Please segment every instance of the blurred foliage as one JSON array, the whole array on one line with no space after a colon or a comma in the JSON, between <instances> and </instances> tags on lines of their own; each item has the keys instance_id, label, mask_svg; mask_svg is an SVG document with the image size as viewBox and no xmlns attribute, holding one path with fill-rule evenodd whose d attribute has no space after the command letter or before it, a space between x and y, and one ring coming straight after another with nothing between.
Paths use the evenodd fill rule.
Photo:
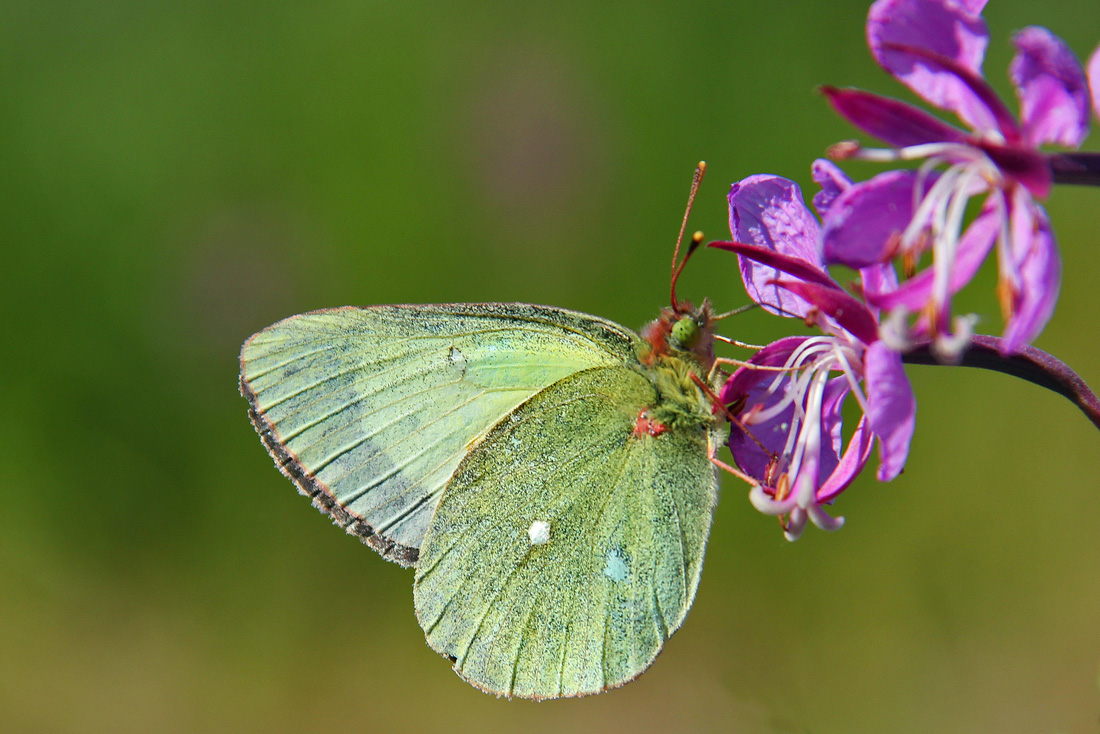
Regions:
<instances>
[{"instance_id":1,"label":"blurred foliage","mask_svg":"<svg viewBox=\"0 0 1100 734\"><path fill-rule=\"evenodd\" d=\"M623 689L585 700L542 703L495 700L465 685L424 644L411 607L411 576L332 527L275 471L252 431L236 389L237 349L246 336L289 313L349 303L523 300L572 307L639 327L666 301L669 256L695 161L711 164L691 225L718 239L726 233L725 186L753 172L780 173L809 185L808 164L830 144L854 135L812 90L822 82L910 97L869 61L862 36L867 2L448 3L444 2L76 3L0 3L0 211L6 255L0 288L5 333L0 345L0 435L7 459L0 487L0 720L7 731L560 731L719 730L745 732L1091 732L1100 713L1100 557L1094 533L1100 509L1100 435L1061 398L1000 375L933 367L911 370L921 409L906 475L885 486L866 476L837 505L848 527L786 544L773 521L751 511L743 485L726 484L695 609L650 672ZM1039 343L1100 384L1097 191L1057 189L1048 204L1067 262L1060 309ZM1031 23L1048 25L1084 57L1100 39L1100 6L1093 0L1058 3L991 2L988 74L1005 94L1010 31ZM732 258L710 250L689 267L680 292L730 308L745 302ZM756 313L728 325L742 340L766 342L790 331L791 324ZM990 272L965 303L999 331Z\"/></svg>"}]
</instances>

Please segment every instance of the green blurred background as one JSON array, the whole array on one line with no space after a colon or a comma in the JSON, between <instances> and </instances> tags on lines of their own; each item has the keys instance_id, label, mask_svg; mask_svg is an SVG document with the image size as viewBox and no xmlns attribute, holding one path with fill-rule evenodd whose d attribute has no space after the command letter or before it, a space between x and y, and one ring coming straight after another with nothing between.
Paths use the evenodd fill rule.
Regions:
<instances>
[{"instance_id":1,"label":"green blurred background","mask_svg":"<svg viewBox=\"0 0 1100 734\"><path fill-rule=\"evenodd\" d=\"M0 441L5 459L0 489L0 729L19 732L424 731L1036 732L1096 731L1100 711L1100 434L1062 398L997 374L940 368L911 369L921 409L907 473L887 486L866 475L837 505L848 527L786 544L774 521L750 509L744 485L726 482L694 611L649 672L621 690L582 700L540 703L498 700L470 688L424 642L411 607L411 572L388 563L322 518L273 467L249 424L236 385L238 345L251 333L286 315L327 305L520 299L570 307L640 327L666 300L670 251L696 160L710 162L692 224L716 239L726 235L726 186L753 172L783 173L809 187L808 164L830 144L854 135L812 90L826 82L908 96L869 60L862 36L867 2L411 3L367 2L251 3L0 3L0 220L3 234ZM1057 190L1048 202L1067 264L1059 310L1039 343L1100 384L1098 190ZM1061 3L993 2L987 12L993 38L986 69L1005 95L1010 32L1029 23L1046 24L1085 57L1100 39L1100 3L1077 0ZM730 309L745 302L732 256L708 250L687 270L680 293ZM728 323L725 331L761 343L792 331L791 323L756 313ZM963 303L1000 329L988 271Z\"/></svg>"}]
</instances>

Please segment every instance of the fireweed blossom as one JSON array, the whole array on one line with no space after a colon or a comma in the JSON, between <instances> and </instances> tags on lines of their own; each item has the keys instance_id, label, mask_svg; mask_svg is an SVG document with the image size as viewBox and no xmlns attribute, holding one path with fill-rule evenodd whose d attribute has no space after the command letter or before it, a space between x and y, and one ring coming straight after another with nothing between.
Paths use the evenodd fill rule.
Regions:
<instances>
[{"instance_id":1,"label":"fireweed blossom","mask_svg":"<svg viewBox=\"0 0 1100 734\"><path fill-rule=\"evenodd\" d=\"M861 268L898 259L908 279L899 286L864 292L868 303L891 312L896 349L906 350L918 335L907 330L909 314L920 314L915 327L928 333L941 360L957 360L967 345L973 322L964 317L951 321L951 297L969 281L995 245L999 264L998 294L1006 326L1000 345L1003 354L1015 353L1039 334L1052 313L1060 287L1061 263L1048 217L1036 198L1048 196L1054 180L1050 158L1038 146L1049 143L1076 148L1088 134L1090 90L1079 61L1062 41L1042 27L1027 27L1012 38L1017 52L1008 70L1019 99L1020 116L1017 120L980 73L989 33L980 15L985 0L877 0L868 14L867 35L872 55L881 66L933 106L954 113L970 130L959 129L907 103L853 89L823 88L833 107L856 127L893 147L871 150L850 142L833 147L833 156L886 162L923 161L916 170L892 171L846 189L824 218L823 247L825 261ZM966 206L972 197L984 197L978 217L964 227ZM917 273L921 255L931 251L931 267ZM1093 67L1094 99L1100 72Z\"/></svg>"},{"instance_id":2,"label":"fireweed blossom","mask_svg":"<svg viewBox=\"0 0 1100 734\"><path fill-rule=\"evenodd\" d=\"M1088 66L1088 79L1091 90L1093 107L1099 119L1100 117L1100 46L1098 46L1091 57Z\"/></svg>"},{"instance_id":3,"label":"fireweed blossom","mask_svg":"<svg viewBox=\"0 0 1100 734\"><path fill-rule=\"evenodd\" d=\"M769 311L799 318L821 329L822 336L785 337L761 349L725 383L720 398L736 419L728 443L739 469L755 480L749 497L760 512L780 517L787 540L799 538L808 521L828 531L840 528L844 518L830 516L822 506L831 503L865 467L876 439L881 457L877 475L882 482L895 478L904 468L915 423L915 399L899 355L880 339L876 312L843 290L826 272L820 253L820 227L794 182L776 176L758 175L734 184L729 195L731 233L736 241L709 244L738 253L744 282L750 297ZM848 183L831 164L819 161L814 176L825 186L814 202L821 209ZM845 448L841 408L850 394L863 413ZM888 267L873 266L862 272L866 285L885 286L893 277Z\"/></svg>"}]
</instances>

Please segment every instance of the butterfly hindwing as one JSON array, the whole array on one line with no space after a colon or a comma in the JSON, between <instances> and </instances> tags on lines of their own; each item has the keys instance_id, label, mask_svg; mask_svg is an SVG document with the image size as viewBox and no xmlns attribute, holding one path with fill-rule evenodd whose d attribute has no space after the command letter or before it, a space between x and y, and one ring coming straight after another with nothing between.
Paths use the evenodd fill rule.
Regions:
<instances>
[{"instance_id":1,"label":"butterfly hindwing","mask_svg":"<svg viewBox=\"0 0 1100 734\"><path fill-rule=\"evenodd\" d=\"M251 419L278 465L318 506L389 559L414 565L436 503L470 445L532 395L566 376L595 367L619 364L635 359L636 335L608 321L569 310L523 304L447 304L423 306L346 307L288 317L248 339L241 352L241 391L249 401Z\"/></svg>"},{"instance_id":2,"label":"butterfly hindwing","mask_svg":"<svg viewBox=\"0 0 1100 734\"><path fill-rule=\"evenodd\" d=\"M717 489L716 471L709 459L708 428L701 424L653 435L634 431L639 412L657 399L653 384L642 369L621 366L592 368L566 377L536 394L488 432L460 464L439 505L421 549L414 594L417 615L433 649L454 659L456 672L480 688L499 694L538 698L584 695L620 685L636 677L650 664L669 635L680 626L692 602L698 582ZM544 523L549 533L536 533L535 523Z\"/></svg>"}]
</instances>

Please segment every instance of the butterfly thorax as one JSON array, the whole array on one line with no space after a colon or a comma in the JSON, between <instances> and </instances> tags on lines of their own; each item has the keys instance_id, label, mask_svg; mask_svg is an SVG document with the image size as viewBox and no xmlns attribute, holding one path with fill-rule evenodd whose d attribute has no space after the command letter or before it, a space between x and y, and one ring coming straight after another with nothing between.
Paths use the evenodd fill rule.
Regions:
<instances>
[{"instance_id":1,"label":"butterfly thorax","mask_svg":"<svg viewBox=\"0 0 1100 734\"><path fill-rule=\"evenodd\" d=\"M687 303L681 303L678 308L664 308L660 316L640 332L644 340L639 357L657 392L658 401L647 410L647 417L654 422L671 428L694 427L711 423L715 420L711 401L700 385L700 381L705 383L714 359L713 349L712 314L709 304L705 301L698 310Z\"/></svg>"}]
</instances>

